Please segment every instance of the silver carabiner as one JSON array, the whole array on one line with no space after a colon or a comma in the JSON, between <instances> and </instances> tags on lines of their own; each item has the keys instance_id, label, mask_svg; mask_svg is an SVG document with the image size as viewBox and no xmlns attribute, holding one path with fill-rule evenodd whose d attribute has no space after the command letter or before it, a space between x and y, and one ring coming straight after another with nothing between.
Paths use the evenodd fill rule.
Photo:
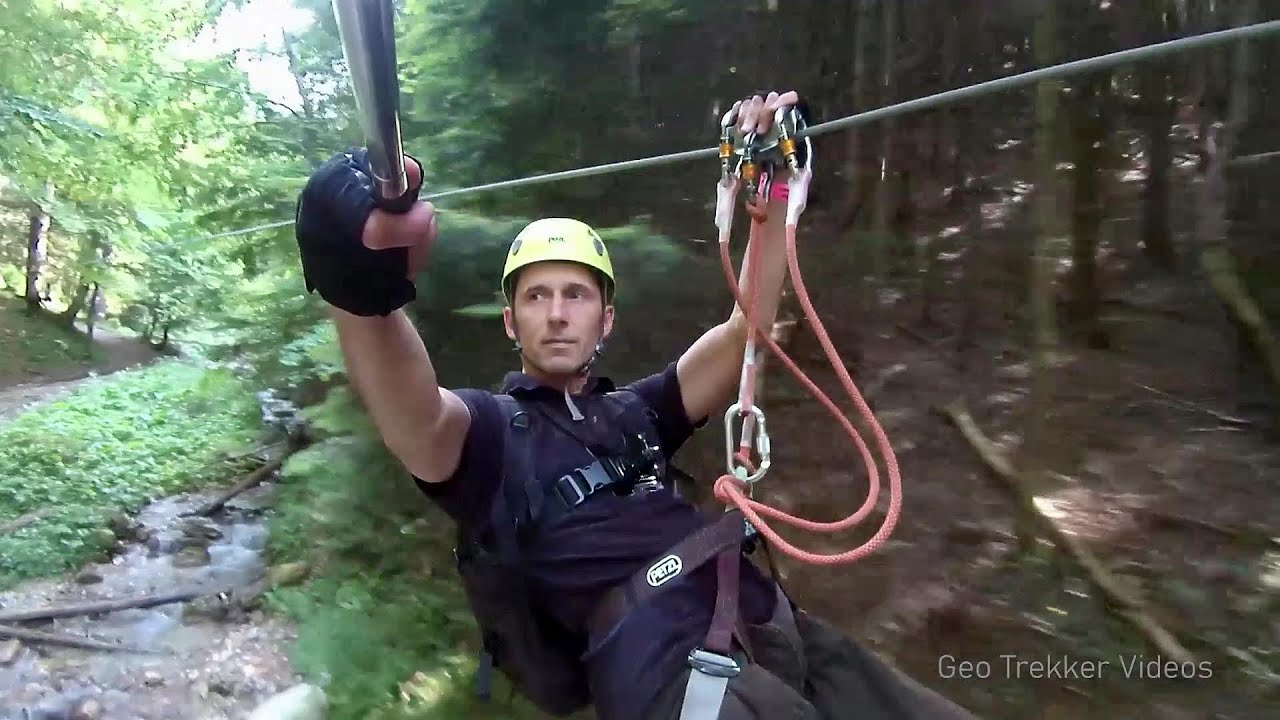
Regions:
<instances>
[{"instance_id":1,"label":"silver carabiner","mask_svg":"<svg viewBox=\"0 0 1280 720\"><path fill-rule=\"evenodd\" d=\"M750 485L761 479L767 472L771 466L770 442L766 429L764 412L757 406L752 405L750 412L756 425L755 448L761 459L760 465L755 472L748 475L745 468L735 465L734 456L734 444L733 417L742 413L741 403L735 403L727 409L725 416L726 461L727 471L736 478Z\"/></svg>"}]
</instances>

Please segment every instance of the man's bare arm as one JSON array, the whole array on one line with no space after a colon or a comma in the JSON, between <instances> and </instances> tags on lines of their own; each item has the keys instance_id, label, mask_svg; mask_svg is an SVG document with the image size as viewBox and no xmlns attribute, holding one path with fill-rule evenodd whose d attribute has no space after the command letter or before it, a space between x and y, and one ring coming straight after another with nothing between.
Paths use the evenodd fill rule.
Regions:
<instances>
[{"instance_id":1,"label":"man's bare arm","mask_svg":"<svg viewBox=\"0 0 1280 720\"><path fill-rule=\"evenodd\" d=\"M398 310L385 317L360 317L331 306L330 311L335 323L348 374L386 446L413 475L426 482L437 482L447 479L456 469L470 422L470 412L459 397L438 385L436 374L422 339L404 311Z\"/></svg>"},{"instance_id":2,"label":"man's bare arm","mask_svg":"<svg viewBox=\"0 0 1280 720\"><path fill-rule=\"evenodd\" d=\"M696 422L730 405L740 378L749 325L743 309L735 303L729 318L700 337L678 360L676 367L687 417ZM755 327L768 337L776 317L783 283L787 275L787 262L785 241L786 201L769 199L767 203L767 220L756 241L763 245L757 249L750 242L740 274L739 286L743 299L755 296L753 315ZM737 113L736 123L742 131L768 132L776 109L796 105L800 99L794 90L781 95L771 91L766 99L758 95L735 104L732 111ZM772 181L776 184L787 182L790 173L783 167ZM758 268L753 271L749 260L754 250L758 253ZM757 353L769 352L762 342L757 345ZM756 286L747 281L752 274L756 275Z\"/></svg>"},{"instance_id":3,"label":"man's bare arm","mask_svg":"<svg viewBox=\"0 0 1280 720\"><path fill-rule=\"evenodd\" d=\"M749 326L743 309L735 303L729 319L705 332L678 360L677 371L687 416L695 422L712 414L721 412L731 404L738 387ZM768 219L756 241L763 244L758 250L759 268L757 278L759 290L753 312L756 327L765 335L770 334L777 313L782 287L787 275L785 236L786 201L769 201ZM752 289L747 280L751 271L749 262L744 262L740 270L739 285L744 298L750 297ZM762 342L757 342L757 363L770 351Z\"/></svg>"}]
</instances>

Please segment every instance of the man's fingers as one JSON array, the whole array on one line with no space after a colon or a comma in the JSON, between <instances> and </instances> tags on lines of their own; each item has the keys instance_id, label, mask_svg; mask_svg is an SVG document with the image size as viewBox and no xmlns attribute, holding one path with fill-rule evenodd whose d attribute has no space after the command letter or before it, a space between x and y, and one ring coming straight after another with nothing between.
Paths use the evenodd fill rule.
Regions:
<instances>
[{"instance_id":1,"label":"man's fingers","mask_svg":"<svg viewBox=\"0 0 1280 720\"><path fill-rule=\"evenodd\" d=\"M391 213L378 209L374 209L364 227L362 235L362 242L366 247L376 250L398 247L413 247L420 244L428 244L434 240L435 226L434 209L430 202L417 202L408 211L402 214Z\"/></svg>"},{"instance_id":2,"label":"man's fingers","mask_svg":"<svg viewBox=\"0 0 1280 720\"><path fill-rule=\"evenodd\" d=\"M404 165L409 189L413 189L421 184L422 180L422 171L420 163L414 158L404 154Z\"/></svg>"},{"instance_id":3,"label":"man's fingers","mask_svg":"<svg viewBox=\"0 0 1280 720\"><path fill-rule=\"evenodd\" d=\"M758 131L764 133L771 127L775 112L779 109L797 104L799 100L797 91L789 91L779 96L776 92L771 92L768 101L766 102L764 112L761 113L763 129Z\"/></svg>"},{"instance_id":4,"label":"man's fingers","mask_svg":"<svg viewBox=\"0 0 1280 720\"><path fill-rule=\"evenodd\" d=\"M759 95L755 95L747 100L744 104L740 116L740 121L739 126L742 132L746 133L753 132L755 128L759 111L763 104L763 100Z\"/></svg>"},{"instance_id":5,"label":"man's fingers","mask_svg":"<svg viewBox=\"0 0 1280 720\"><path fill-rule=\"evenodd\" d=\"M426 242L414 244L408 249L407 266L407 280L414 281L416 272L425 266L426 257L434 243L438 234L436 219L433 214L429 224Z\"/></svg>"},{"instance_id":6,"label":"man's fingers","mask_svg":"<svg viewBox=\"0 0 1280 720\"><path fill-rule=\"evenodd\" d=\"M793 90L776 96L776 93L771 93L771 99L767 104L767 108L770 112L775 111L779 108L794 105L799 102L799 97L797 92Z\"/></svg>"},{"instance_id":7,"label":"man's fingers","mask_svg":"<svg viewBox=\"0 0 1280 720\"><path fill-rule=\"evenodd\" d=\"M737 119L737 124L741 132L761 134L769 131L773 123L773 114L779 108L795 105L800 101L797 91L792 90L780 94L776 91L770 91L765 98L757 94L735 104L735 108L741 103Z\"/></svg>"},{"instance_id":8,"label":"man's fingers","mask_svg":"<svg viewBox=\"0 0 1280 720\"><path fill-rule=\"evenodd\" d=\"M755 116L754 129L757 134L762 134L768 132L772 124L772 113L774 105L778 97L778 92L771 91L766 98L762 99L756 112Z\"/></svg>"},{"instance_id":9,"label":"man's fingers","mask_svg":"<svg viewBox=\"0 0 1280 720\"><path fill-rule=\"evenodd\" d=\"M776 91L770 91L765 98L758 94L735 102L732 108L726 113L722 122L736 121L737 128L744 134L752 133L761 134L768 132L772 127L774 113L780 108L793 106L799 103L798 91L791 90L780 94Z\"/></svg>"}]
</instances>

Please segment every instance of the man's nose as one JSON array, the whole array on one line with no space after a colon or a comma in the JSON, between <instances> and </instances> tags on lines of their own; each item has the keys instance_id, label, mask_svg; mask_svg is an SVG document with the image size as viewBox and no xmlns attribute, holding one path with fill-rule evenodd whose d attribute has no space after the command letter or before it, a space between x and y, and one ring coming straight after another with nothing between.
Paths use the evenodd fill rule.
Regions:
<instances>
[{"instance_id":1,"label":"man's nose","mask_svg":"<svg viewBox=\"0 0 1280 720\"><path fill-rule=\"evenodd\" d=\"M549 315L549 320L553 322L563 322L566 316L567 305L563 296L556 294L551 299Z\"/></svg>"}]
</instances>

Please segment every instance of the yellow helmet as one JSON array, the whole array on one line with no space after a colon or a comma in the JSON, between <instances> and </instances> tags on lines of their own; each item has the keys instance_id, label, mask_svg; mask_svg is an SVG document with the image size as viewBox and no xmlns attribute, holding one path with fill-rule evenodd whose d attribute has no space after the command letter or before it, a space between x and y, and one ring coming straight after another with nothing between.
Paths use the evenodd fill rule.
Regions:
<instances>
[{"instance_id":1,"label":"yellow helmet","mask_svg":"<svg viewBox=\"0 0 1280 720\"><path fill-rule=\"evenodd\" d=\"M526 266L537 262L550 261L564 261L580 263L596 271L603 276L605 303L612 303L615 289L614 275L608 251L598 233L588 225L578 220L567 218L543 218L530 223L518 233L511 244L506 260L502 277L502 291L509 303L512 298L514 272Z\"/></svg>"}]
</instances>

